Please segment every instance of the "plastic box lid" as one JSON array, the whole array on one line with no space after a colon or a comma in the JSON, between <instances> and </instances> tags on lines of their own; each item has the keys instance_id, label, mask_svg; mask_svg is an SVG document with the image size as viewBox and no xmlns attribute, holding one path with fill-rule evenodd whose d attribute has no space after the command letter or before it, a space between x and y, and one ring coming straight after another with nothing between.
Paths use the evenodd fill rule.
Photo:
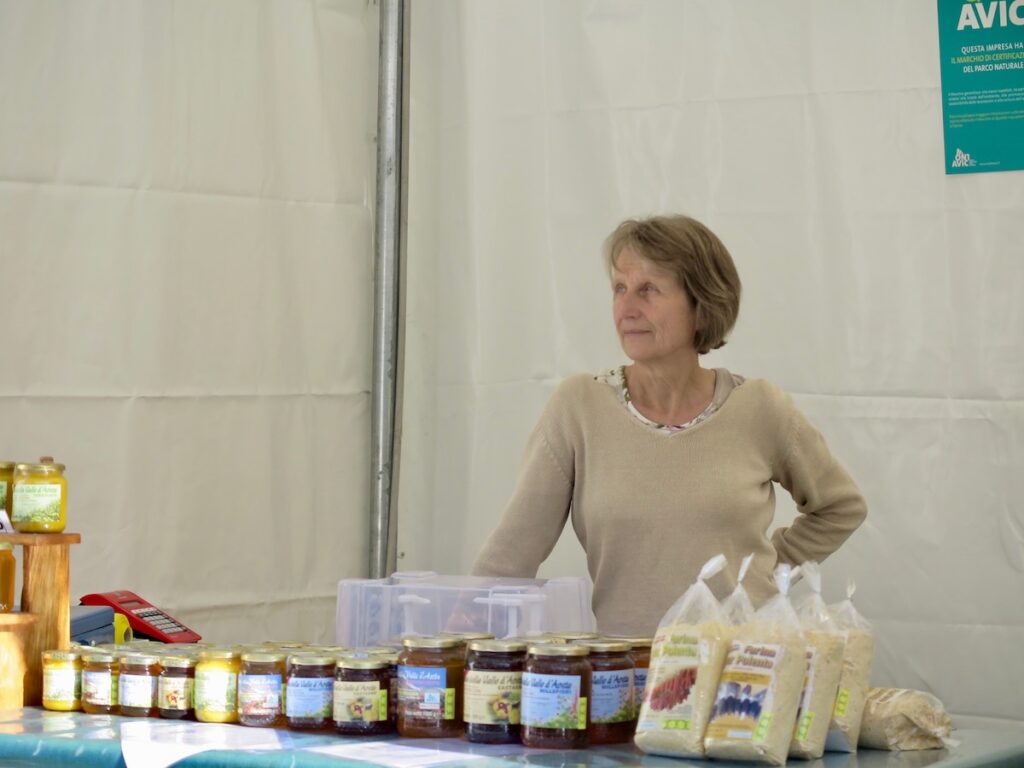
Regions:
<instances>
[{"instance_id":1,"label":"plastic box lid","mask_svg":"<svg viewBox=\"0 0 1024 768\"><path fill-rule=\"evenodd\" d=\"M553 631L594 631L595 622L591 607L591 585L588 579L580 577L562 577L547 579L494 578L442 575L429 571L397 572L385 579L347 579L339 582L336 618L336 643L351 647L364 647L396 643L404 635L433 635L442 632L488 632L498 638L530 635Z\"/></svg>"}]
</instances>

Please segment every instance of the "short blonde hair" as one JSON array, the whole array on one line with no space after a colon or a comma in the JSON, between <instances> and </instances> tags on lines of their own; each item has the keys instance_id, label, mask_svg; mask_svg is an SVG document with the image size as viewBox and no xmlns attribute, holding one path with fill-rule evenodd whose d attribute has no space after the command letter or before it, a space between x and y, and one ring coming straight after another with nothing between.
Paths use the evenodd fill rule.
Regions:
<instances>
[{"instance_id":1,"label":"short blonde hair","mask_svg":"<svg viewBox=\"0 0 1024 768\"><path fill-rule=\"evenodd\" d=\"M628 247L638 255L674 273L680 285L694 304L696 328L694 342L697 352L702 355L723 346L738 317L741 289L741 283L732 257L720 239L702 223L685 215L673 215L627 220L621 223L605 241L605 258L609 274L617 265L617 260L622 250Z\"/></svg>"}]
</instances>

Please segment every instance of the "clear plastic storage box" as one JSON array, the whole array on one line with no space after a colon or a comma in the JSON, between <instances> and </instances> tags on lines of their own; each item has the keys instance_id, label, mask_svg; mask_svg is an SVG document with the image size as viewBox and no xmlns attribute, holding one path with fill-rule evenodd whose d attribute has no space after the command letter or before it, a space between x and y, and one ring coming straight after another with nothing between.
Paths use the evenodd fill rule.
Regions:
<instances>
[{"instance_id":1,"label":"clear plastic storage box","mask_svg":"<svg viewBox=\"0 0 1024 768\"><path fill-rule=\"evenodd\" d=\"M397 572L385 579L350 579L339 581L336 620L337 644L351 647L364 647L396 643L404 635L432 635L444 632L488 632L498 638L529 635L552 631L594 631L595 622L591 607L591 586L589 580L579 577L540 579L495 578L439 575L433 572Z\"/></svg>"}]
</instances>

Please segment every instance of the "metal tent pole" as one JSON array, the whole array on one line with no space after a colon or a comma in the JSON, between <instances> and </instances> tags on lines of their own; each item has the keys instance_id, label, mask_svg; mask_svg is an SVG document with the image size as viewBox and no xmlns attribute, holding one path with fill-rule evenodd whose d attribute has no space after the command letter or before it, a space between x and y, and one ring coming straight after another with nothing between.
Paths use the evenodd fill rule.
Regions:
<instances>
[{"instance_id":1,"label":"metal tent pole","mask_svg":"<svg viewBox=\"0 0 1024 768\"><path fill-rule=\"evenodd\" d=\"M380 42L379 47L374 294L373 378L371 395L372 463L372 479L369 571L372 579L386 577L389 563L393 563L397 541L389 535L395 526L391 517L395 438L396 389L398 369L399 282L401 230L403 106L403 45L405 0L380 0Z\"/></svg>"}]
</instances>

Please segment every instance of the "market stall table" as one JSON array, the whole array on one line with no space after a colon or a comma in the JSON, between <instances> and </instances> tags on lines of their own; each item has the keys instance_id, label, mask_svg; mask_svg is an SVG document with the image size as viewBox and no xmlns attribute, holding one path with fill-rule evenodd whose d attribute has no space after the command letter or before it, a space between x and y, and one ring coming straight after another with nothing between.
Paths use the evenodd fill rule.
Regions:
<instances>
[{"instance_id":1,"label":"market stall table","mask_svg":"<svg viewBox=\"0 0 1024 768\"><path fill-rule=\"evenodd\" d=\"M46 711L40 708L0 711L0 766L74 766L78 768L139 768L173 764L185 768L278 768L311 768L349 766L412 766L494 768L519 765L611 767L626 766L723 768L737 763L676 759L645 755L627 745L575 751L529 750L517 745L477 745L455 739L345 739L329 733L302 733L287 730ZM812 768L970 768L1012 768L1024 766L1024 731L990 730L962 730L954 734L960 745L948 750L898 753L865 750L855 755L829 753L820 761L790 761L790 765Z\"/></svg>"}]
</instances>

